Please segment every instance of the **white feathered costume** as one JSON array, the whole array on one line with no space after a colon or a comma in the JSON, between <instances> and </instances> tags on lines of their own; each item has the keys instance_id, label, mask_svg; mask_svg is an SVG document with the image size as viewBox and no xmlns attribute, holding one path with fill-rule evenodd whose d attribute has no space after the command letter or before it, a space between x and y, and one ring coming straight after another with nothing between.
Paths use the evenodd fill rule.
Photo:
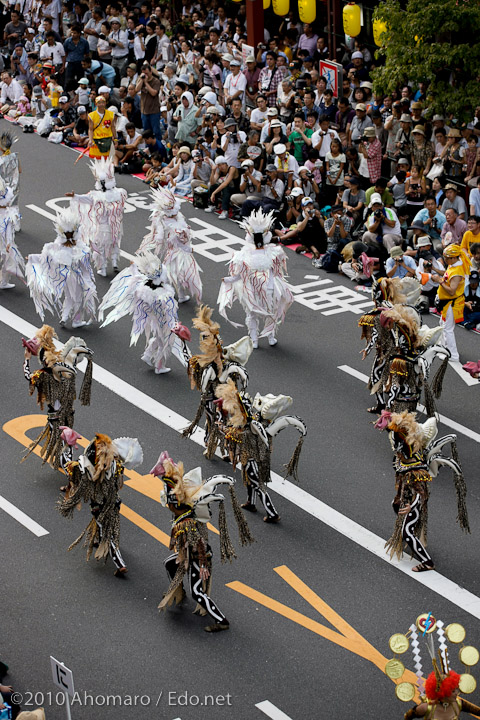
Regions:
<instances>
[{"instance_id":1,"label":"white feathered costume","mask_svg":"<svg viewBox=\"0 0 480 720\"><path fill-rule=\"evenodd\" d=\"M270 244L272 234L270 229L273 222L273 213L264 214L262 210L253 212L241 225L246 231L246 245L234 254L229 264L229 276L223 279L217 300L220 314L238 328L240 325L229 320L225 309L231 308L234 301L238 300L244 309L246 316L246 322L254 347L258 347L259 323L263 318L264 324L260 337L268 337L270 345L276 345L276 327L284 321L286 313L293 301L293 296L289 286L285 279L286 273L286 254L280 246Z\"/></svg>"},{"instance_id":2,"label":"white feathered costume","mask_svg":"<svg viewBox=\"0 0 480 720\"><path fill-rule=\"evenodd\" d=\"M137 252L142 253L146 251L151 252L158 256L161 260L167 273L169 283L174 286L177 293L179 302L186 302L192 295L198 304L201 300L202 294L202 283L200 277L200 268L194 257L190 240L191 231L184 216L180 211L180 203L170 190L162 188L152 190L152 198L156 207L151 215L151 223L150 230L142 242Z\"/></svg>"},{"instance_id":3,"label":"white feathered costume","mask_svg":"<svg viewBox=\"0 0 480 720\"><path fill-rule=\"evenodd\" d=\"M18 207L12 205L15 201L13 189L6 185L0 175L0 290L13 288L15 285L9 282L9 276L12 275L24 279L25 265L24 260L15 242L15 229L18 218Z\"/></svg>"},{"instance_id":4,"label":"white feathered costume","mask_svg":"<svg viewBox=\"0 0 480 720\"><path fill-rule=\"evenodd\" d=\"M74 195L70 205L77 211L81 218L81 237L84 242L90 245L93 255L93 260L98 273L105 277L107 273L107 264L111 261L114 269L117 268L123 234L123 218L127 193L125 189L116 187L113 163L109 159L102 158L92 162L90 166L95 179L95 189L84 195Z\"/></svg>"},{"instance_id":5,"label":"white feathered costume","mask_svg":"<svg viewBox=\"0 0 480 720\"><path fill-rule=\"evenodd\" d=\"M0 176L4 182L13 192L12 211L16 211L15 218L15 229L18 233L21 229L20 224L21 216L18 207L18 203L20 179L20 164L18 154L10 149L17 142L18 138L13 135L14 134L7 130L0 133Z\"/></svg>"},{"instance_id":6,"label":"white feathered costume","mask_svg":"<svg viewBox=\"0 0 480 720\"><path fill-rule=\"evenodd\" d=\"M146 347L141 359L154 368L157 374L167 373L171 370L165 364L171 351L185 367L186 363L183 353L182 341L172 332L178 322L178 306L174 298L174 290L167 282L167 277L159 259L151 253L147 253L136 256L135 262L121 272L112 282L99 307L99 320L103 321L105 311L109 308L113 308L102 323L103 327L128 315L132 315L131 345L135 345L143 332L146 337Z\"/></svg>"},{"instance_id":7,"label":"white feathered costume","mask_svg":"<svg viewBox=\"0 0 480 720\"><path fill-rule=\"evenodd\" d=\"M29 255L26 267L27 284L37 312L43 321L46 309L52 313L57 312L61 318L61 324L65 324L71 316L72 320L72 327L77 328L91 323L96 317L96 309L97 295L89 248L78 237L80 218L70 208L58 213L54 224L57 234L55 241L44 245L41 254Z\"/></svg>"}]
</instances>

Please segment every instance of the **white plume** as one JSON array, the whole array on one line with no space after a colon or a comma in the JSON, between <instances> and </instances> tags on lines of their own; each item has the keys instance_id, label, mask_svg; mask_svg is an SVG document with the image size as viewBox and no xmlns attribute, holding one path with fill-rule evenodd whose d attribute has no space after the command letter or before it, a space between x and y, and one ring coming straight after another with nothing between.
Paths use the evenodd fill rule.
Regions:
<instances>
[{"instance_id":1,"label":"white plume","mask_svg":"<svg viewBox=\"0 0 480 720\"><path fill-rule=\"evenodd\" d=\"M59 236L64 237L67 232L74 232L74 238L80 225L80 218L74 210L70 208L67 208L57 213L56 218L54 222L54 226Z\"/></svg>"},{"instance_id":2,"label":"white plume","mask_svg":"<svg viewBox=\"0 0 480 720\"><path fill-rule=\"evenodd\" d=\"M96 180L96 188L101 189L103 183L106 189L112 189L116 185L114 173L114 166L112 161L108 158L102 157L90 163L90 168Z\"/></svg>"},{"instance_id":3,"label":"white plume","mask_svg":"<svg viewBox=\"0 0 480 720\"><path fill-rule=\"evenodd\" d=\"M151 196L158 210L168 215L174 214L180 210L180 203L173 193L167 188L155 188L157 189L152 189Z\"/></svg>"},{"instance_id":4,"label":"white plume","mask_svg":"<svg viewBox=\"0 0 480 720\"><path fill-rule=\"evenodd\" d=\"M260 209L252 212L249 217L244 220L240 225L247 233L247 240L253 241L253 236L258 233L262 233L263 235L264 243L268 243L272 237L270 230L274 220L274 212L265 213Z\"/></svg>"}]
</instances>

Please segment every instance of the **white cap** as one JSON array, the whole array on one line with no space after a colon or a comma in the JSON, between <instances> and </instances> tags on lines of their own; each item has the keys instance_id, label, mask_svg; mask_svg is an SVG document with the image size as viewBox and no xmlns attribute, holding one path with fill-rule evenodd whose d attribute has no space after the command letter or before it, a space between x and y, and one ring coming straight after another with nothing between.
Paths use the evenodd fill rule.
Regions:
<instances>
[{"instance_id":1,"label":"white cap","mask_svg":"<svg viewBox=\"0 0 480 720\"><path fill-rule=\"evenodd\" d=\"M86 112L86 110L85 106L81 105L77 108L78 115Z\"/></svg>"},{"instance_id":2,"label":"white cap","mask_svg":"<svg viewBox=\"0 0 480 720\"><path fill-rule=\"evenodd\" d=\"M100 86L100 88L98 90L98 94L107 93L109 93L110 95L111 90L108 86L104 85L105 86Z\"/></svg>"},{"instance_id":3,"label":"white cap","mask_svg":"<svg viewBox=\"0 0 480 720\"><path fill-rule=\"evenodd\" d=\"M228 164L227 160L224 156L220 156L216 158L215 159L215 165L218 166L221 164Z\"/></svg>"},{"instance_id":4,"label":"white cap","mask_svg":"<svg viewBox=\"0 0 480 720\"><path fill-rule=\"evenodd\" d=\"M266 115L269 117L274 117L278 116L278 110L275 108L272 107L267 110Z\"/></svg>"},{"instance_id":5,"label":"white cap","mask_svg":"<svg viewBox=\"0 0 480 720\"><path fill-rule=\"evenodd\" d=\"M280 155L286 152L287 148L286 147L283 143L278 143L280 144L276 144L274 148L274 154L279 155Z\"/></svg>"},{"instance_id":6,"label":"white cap","mask_svg":"<svg viewBox=\"0 0 480 720\"><path fill-rule=\"evenodd\" d=\"M34 29L30 27L31 28L27 28L26 32L29 33L33 33L34 35L35 31Z\"/></svg>"},{"instance_id":7,"label":"white cap","mask_svg":"<svg viewBox=\"0 0 480 720\"><path fill-rule=\"evenodd\" d=\"M369 207L371 207L375 204L379 204L383 205L382 196L378 193L373 193L370 200Z\"/></svg>"},{"instance_id":8,"label":"white cap","mask_svg":"<svg viewBox=\"0 0 480 720\"><path fill-rule=\"evenodd\" d=\"M160 111L162 112L164 111L168 111L168 107L167 105L163 105L160 107Z\"/></svg>"},{"instance_id":9,"label":"white cap","mask_svg":"<svg viewBox=\"0 0 480 720\"><path fill-rule=\"evenodd\" d=\"M291 192L291 195L295 197L300 197L298 196L303 195L303 191L302 189L298 187L294 187Z\"/></svg>"},{"instance_id":10,"label":"white cap","mask_svg":"<svg viewBox=\"0 0 480 720\"><path fill-rule=\"evenodd\" d=\"M211 104L216 104L217 100L217 97L215 93L211 91L208 91L210 92L206 92L203 96L203 99L207 102Z\"/></svg>"},{"instance_id":11,"label":"white cap","mask_svg":"<svg viewBox=\"0 0 480 720\"><path fill-rule=\"evenodd\" d=\"M352 55L352 60L355 59L363 59L363 55L362 52L358 51L355 51Z\"/></svg>"},{"instance_id":12,"label":"white cap","mask_svg":"<svg viewBox=\"0 0 480 720\"><path fill-rule=\"evenodd\" d=\"M119 114L118 108L115 106L113 105L107 108L107 109L114 114L117 115Z\"/></svg>"},{"instance_id":13,"label":"white cap","mask_svg":"<svg viewBox=\"0 0 480 720\"><path fill-rule=\"evenodd\" d=\"M254 166L254 162L250 159L246 159L241 162L241 167L250 167Z\"/></svg>"},{"instance_id":14,"label":"white cap","mask_svg":"<svg viewBox=\"0 0 480 720\"><path fill-rule=\"evenodd\" d=\"M206 94L206 93L211 92L211 88L208 86L204 86L199 90L198 95L202 97Z\"/></svg>"},{"instance_id":15,"label":"white cap","mask_svg":"<svg viewBox=\"0 0 480 720\"><path fill-rule=\"evenodd\" d=\"M300 166L298 170L299 173L303 171L307 171L308 173L309 169L305 166Z\"/></svg>"},{"instance_id":16,"label":"white cap","mask_svg":"<svg viewBox=\"0 0 480 720\"><path fill-rule=\"evenodd\" d=\"M79 85L89 85L89 81L88 79L84 77L85 78L81 78L78 82Z\"/></svg>"},{"instance_id":17,"label":"white cap","mask_svg":"<svg viewBox=\"0 0 480 720\"><path fill-rule=\"evenodd\" d=\"M69 97L64 95L63 95L59 98L58 102L60 103L64 103L69 102Z\"/></svg>"},{"instance_id":18,"label":"white cap","mask_svg":"<svg viewBox=\"0 0 480 720\"><path fill-rule=\"evenodd\" d=\"M237 66L241 66L241 60L234 58L230 61L230 65Z\"/></svg>"},{"instance_id":19,"label":"white cap","mask_svg":"<svg viewBox=\"0 0 480 720\"><path fill-rule=\"evenodd\" d=\"M313 204L313 200L310 197L306 196L308 197L304 197L301 202L302 207L304 207L309 204Z\"/></svg>"},{"instance_id":20,"label":"white cap","mask_svg":"<svg viewBox=\"0 0 480 720\"><path fill-rule=\"evenodd\" d=\"M221 56L223 61L224 60L230 62L233 60L233 55L229 54L231 53L226 53Z\"/></svg>"}]
</instances>

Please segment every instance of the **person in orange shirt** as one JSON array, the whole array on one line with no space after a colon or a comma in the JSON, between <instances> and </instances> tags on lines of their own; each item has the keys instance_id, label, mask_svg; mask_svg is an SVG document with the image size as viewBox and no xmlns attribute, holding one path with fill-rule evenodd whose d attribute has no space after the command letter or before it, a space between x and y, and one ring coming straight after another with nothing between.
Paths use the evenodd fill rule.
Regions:
<instances>
[{"instance_id":1,"label":"person in orange shirt","mask_svg":"<svg viewBox=\"0 0 480 720\"><path fill-rule=\"evenodd\" d=\"M441 323L444 329L444 339L446 347L450 352L452 361L459 362L459 356L454 335L455 324L462 322L464 318L465 295L464 297L465 278L469 273L471 264L469 256L466 251L456 244L450 244L444 250L443 254L447 269L443 276L432 273L432 280L439 283L435 305L441 314Z\"/></svg>"}]
</instances>

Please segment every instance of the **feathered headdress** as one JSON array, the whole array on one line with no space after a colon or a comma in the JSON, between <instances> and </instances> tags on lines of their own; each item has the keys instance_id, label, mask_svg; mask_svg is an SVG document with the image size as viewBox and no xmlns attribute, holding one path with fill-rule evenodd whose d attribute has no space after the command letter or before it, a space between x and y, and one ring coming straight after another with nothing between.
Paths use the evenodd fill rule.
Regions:
<instances>
[{"instance_id":1,"label":"feathered headdress","mask_svg":"<svg viewBox=\"0 0 480 720\"><path fill-rule=\"evenodd\" d=\"M94 161L90 164L90 168L96 180L95 187L96 189L105 191L109 189L113 189L116 185L113 162L108 158L101 157L100 159Z\"/></svg>"},{"instance_id":2,"label":"feathered headdress","mask_svg":"<svg viewBox=\"0 0 480 720\"><path fill-rule=\"evenodd\" d=\"M61 358L61 353L55 349L55 345L53 341L57 336L53 328L48 325L43 325L35 335L35 337L39 344L39 359L48 367L50 367Z\"/></svg>"},{"instance_id":3,"label":"feathered headdress","mask_svg":"<svg viewBox=\"0 0 480 720\"><path fill-rule=\"evenodd\" d=\"M126 468L130 470L142 464L143 460L143 450L137 438L121 437L113 440L113 446L116 453L121 459Z\"/></svg>"},{"instance_id":4,"label":"feathered headdress","mask_svg":"<svg viewBox=\"0 0 480 720\"><path fill-rule=\"evenodd\" d=\"M420 327L413 312L409 307L396 304L394 307L381 311L381 322L383 327L386 327L394 323L405 333L407 334L413 348L414 348L421 344L422 338L419 334Z\"/></svg>"},{"instance_id":5,"label":"feathered headdress","mask_svg":"<svg viewBox=\"0 0 480 720\"><path fill-rule=\"evenodd\" d=\"M200 332L200 354L195 356L196 360L201 367L205 367L216 360L220 372L222 365L221 356L222 352L222 348L219 336L220 325L210 319L213 311L208 305L201 305L197 310L196 317L192 320L193 327Z\"/></svg>"},{"instance_id":6,"label":"feathered headdress","mask_svg":"<svg viewBox=\"0 0 480 720\"><path fill-rule=\"evenodd\" d=\"M167 188L155 188L157 189L152 189L151 196L155 205L156 209L168 216L172 216L178 213L180 209L180 203L174 194Z\"/></svg>"},{"instance_id":7,"label":"feathered headdress","mask_svg":"<svg viewBox=\"0 0 480 720\"><path fill-rule=\"evenodd\" d=\"M167 278L166 271L165 271L159 258L151 252L147 251L140 255L136 256L135 263L139 271L144 275L155 285L159 285L166 282Z\"/></svg>"},{"instance_id":8,"label":"feathered headdress","mask_svg":"<svg viewBox=\"0 0 480 720\"><path fill-rule=\"evenodd\" d=\"M0 135L0 148L5 154L9 154L12 146L18 139L14 134L9 131L3 131Z\"/></svg>"},{"instance_id":9,"label":"feathered headdress","mask_svg":"<svg viewBox=\"0 0 480 720\"><path fill-rule=\"evenodd\" d=\"M54 227L60 239L64 242L70 239L75 239L81 222L80 218L76 212L70 208L66 208L60 212L58 212L54 221ZM67 238L66 233L73 233L73 238Z\"/></svg>"},{"instance_id":10,"label":"feathered headdress","mask_svg":"<svg viewBox=\"0 0 480 720\"><path fill-rule=\"evenodd\" d=\"M270 242L272 236L271 229L274 219L274 212L265 213L260 209L252 212L249 217L244 220L240 225L245 230L247 234L246 238L247 242L253 243L257 247L261 247Z\"/></svg>"},{"instance_id":11,"label":"feathered headdress","mask_svg":"<svg viewBox=\"0 0 480 720\"><path fill-rule=\"evenodd\" d=\"M416 452L426 447L429 443L437 434L437 426L436 419L432 417L428 419L422 424L417 422L416 417L416 413L412 412L404 411L400 413L392 413L390 421L388 425L388 429L403 435L407 444Z\"/></svg>"},{"instance_id":12,"label":"feathered headdress","mask_svg":"<svg viewBox=\"0 0 480 720\"><path fill-rule=\"evenodd\" d=\"M228 413L228 425L238 428L244 427L246 423L246 413L236 386L232 379L230 377L226 383L218 385L215 391L215 394L218 399L222 400L222 409Z\"/></svg>"}]
</instances>

